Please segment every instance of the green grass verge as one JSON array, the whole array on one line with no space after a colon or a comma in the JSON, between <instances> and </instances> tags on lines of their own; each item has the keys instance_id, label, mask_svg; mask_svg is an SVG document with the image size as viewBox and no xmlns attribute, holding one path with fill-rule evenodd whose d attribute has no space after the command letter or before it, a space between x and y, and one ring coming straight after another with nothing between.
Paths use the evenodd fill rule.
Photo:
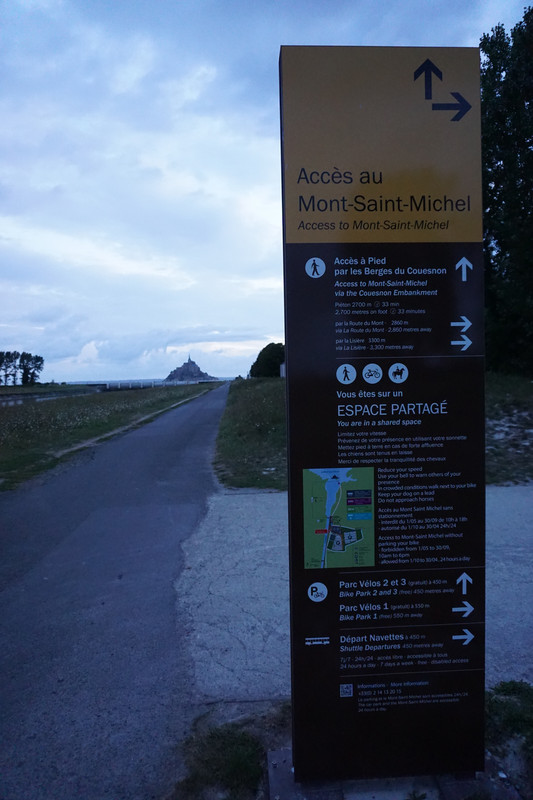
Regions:
<instances>
[{"instance_id":1,"label":"green grass verge","mask_svg":"<svg viewBox=\"0 0 533 800\"><path fill-rule=\"evenodd\" d=\"M122 427L141 423L144 418L221 384L202 384L93 393L75 397L62 397L39 402L30 400L18 405L0 407L0 489L7 489L57 464L62 452L96 438L111 434Z\"/></svg>"},{"instance_id":2,"label":"green grass verge","mask_svg":"<svg viewBox=\"0 0 533 800\"><path fill-rule=\"evenodd\" d=\"M268 797L267 757L270 750L289 746L291 731L291 707L288 701L272 701L254 714L232 721L215 724L212 715L218 713L215 708L197 718L192 727L192 731L182 745L187 776L178 782L165 800L250 800Z\"/></svg>"},{"instance_id":3,"label":"green grass verge","mask_svg":"<svg viewBox=\"0 0 533 800\"><path fill-rule=\"evenodd\" d=\"M235 380L231 386L226 410L221 423L217 444L216 470L220 481L225 485L237 488L265 488L285 490L287 486L285 394L285 382L282 378ZM533 383L529 378L489 373L486 379L486 482L493 484L522 483L533 480Z\"/></svg>"},{"instance_id":4,"label":"green grass verge","mask_svg":"<svg viewBox=\"0 0 533 800\"><path fill-rule=\"evenodd\" d=\"M265 753L259 738L236 724L228 724L212 728L202 735L192 735L184 742L184 756L188 771L187 777L177 785L171 800L198 800L204 796L204 790L211 786L226 792L226 796L235 800L247 800L255 797L259 784L263 777Z\"/></svg>"},{"instance_id":5,"label":"green grass verge","mask_svg":"<svg viewBox=\"0 0 533 800\"><path fill-rule=\"evenodd\" d=\"M488 749L497 755L507 769L514 772L514 778L517 782L520 790L530 791L533 786L533 686L523 681L506 681L498 684L486 694L486 740ZM510 769L505 763L510 763Z\"/></svg>"},{"instance_id":6,"label":"green grass verge","mask_svg":"<svg viewBox=\"0 0 533 800\"><path fill-rule=\"evenodd\" d=\"M530 766L533 770L533 686L523 681L507 681L497 684L487 695L487 742L490 747L496 748L502 745L511 736L518 736L523 738L524 743Z\"/></svg>"},{"instance_id":7,"label":"green grass verge","mask_svg":"<svg viewBox=\"0 0 533 800\"><path fill-rule=\"evenodd\" d=\"M533 480L533 383L531 379L518 376L488 373L486 383L486 473L487 483L498 484L522 483Z\"/></svg>"},{"instance_id":8,"label":"green grass verge","mask_svg":"<svg viewBox=\"0 0 533 800\"><path fill-rule=\"evenodd\" d=\"M249 380L235 380L231 385L225 412L221 421L218 434L215 467L219 480L226 485L238 488L258 488L287 490L285 382L282 378L257 378Z\"/></svg>"}]
</instances>

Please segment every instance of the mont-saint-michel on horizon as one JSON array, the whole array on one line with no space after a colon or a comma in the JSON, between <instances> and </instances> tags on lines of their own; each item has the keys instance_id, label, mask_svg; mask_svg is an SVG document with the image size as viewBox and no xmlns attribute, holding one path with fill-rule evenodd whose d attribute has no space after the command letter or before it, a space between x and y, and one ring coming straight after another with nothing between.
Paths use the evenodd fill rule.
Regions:
<instances>
[{"instance_id":1,"label":"mont-saint-michel on horizon","mask_svg":"<svg viewBox=\"0 0 533 800\"><path fill-rule=\"evenodd\" d=\"M189 355L188 360L184 362L181 366L175 368L164 378L159 377L155 378L115 379L69 381L66 383L79 384L89 384L103 386L109 388L136 388L152 386L179 384L180 383L193 383L213 381L222 381L233 380L234 376L214 377L201 370L196 362Z\"/></svg>"},{"instance_id":2,"label":"mont-saint-michel on horizon","mask_svg":"<svg viewBox=\"0 0 533 800\"><path fill-rule=\"evenodd\" d=\"M218 379L202 371L195 361L189 355L188 360L181 365L170 372L168 376L164 379L164 383L183 382L213 381Z\"/></svg>"}]
</instances>

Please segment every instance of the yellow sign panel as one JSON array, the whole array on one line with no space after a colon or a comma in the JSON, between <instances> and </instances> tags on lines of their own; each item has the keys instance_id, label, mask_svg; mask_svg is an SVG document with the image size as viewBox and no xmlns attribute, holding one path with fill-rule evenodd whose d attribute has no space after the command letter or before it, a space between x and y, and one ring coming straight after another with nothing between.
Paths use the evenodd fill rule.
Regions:
<instances>
[{"instance_id":1,"label":"yellow sign panel","mask_svg":"<svg viewBox=\"0 0 533 800\"><path fill-rule=\"evenodd\" d=\"M286 243L339 242L476 242L482 241L481 154L479 78L479 50L473 48L295 47L281 47L284 220Z\"/></svg>"}]
</instances>

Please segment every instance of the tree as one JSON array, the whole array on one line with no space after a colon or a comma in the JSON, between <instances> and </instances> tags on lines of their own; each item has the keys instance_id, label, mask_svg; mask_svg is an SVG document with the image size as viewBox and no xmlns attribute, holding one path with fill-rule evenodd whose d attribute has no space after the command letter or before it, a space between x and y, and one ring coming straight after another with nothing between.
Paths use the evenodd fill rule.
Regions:
<instances>
[{"instance_id":1,"label":"tree","mask_svg":"<svg viewBox=\"0 0 533 800\"><path fill-rule=\"evenodd\" d=\"M482 66L481 72L485 259L486 263L486 300L487 350L489 367L503 371L531 371L533 361L533 62L533 7L525 9L523 18L508 35L501 23L481 38Z\"/></svg>"},{"instance_id":2,"label":"tree","mask_svg":"<svg viewBox=\"0 0 533 800\"><path fill-rule=\"evenodd\" d=\"M18 361L20 354L18 351L7 351L3 353L2 370L4 374L4 384L7 385L11 377L12 384L16 386L18 367Z\"/></svg>"},{"instance_id":3,"label":"tree","mask_svg":"<svg viewBox=\"0 0 533 800\"><path fill-rule=\"evenodd\" d=\"M250 377L280 377L280 367L285 359L285 349L283 343L271 343L264 347L260 352L250 370Z\"/></svg>"},{"instance_id":4,"label":"tree","mask_svg":"<svg viewBox=\"0 0 533 800\"><path fill-rule=\"evenodd\" d=\"M27 352L20 353L16 351L0 351L0 372L3 373L4 384L8 385L10 378L13 385L16 385L19 374L22 385L31 385L35 384L44 366L44 357L37 355L33 355Z\"/></svg>"},{"instance_id":5,"label":"tree","mask_svg":"<svg viewBox=\"0 0 533 800\"><path fill-rule=\"evenodd\" d=\"M30 353L22 352L20 355L18 362L18 369L20 373L21 383L22 385L26 385L30 383L31 369L31 364L33 357Z\"/></svg>"},{"instance_id":6,"label":"tree","mask_svg":"<svg viewBox=\"0 0 533 800\"><path fill-rule=\"evenodd\" d=\"M44 357L37 355L33 355L31 358L30 366L29 383L32 385L36 383L44 366Z\"/></svg>"}]
</instances>

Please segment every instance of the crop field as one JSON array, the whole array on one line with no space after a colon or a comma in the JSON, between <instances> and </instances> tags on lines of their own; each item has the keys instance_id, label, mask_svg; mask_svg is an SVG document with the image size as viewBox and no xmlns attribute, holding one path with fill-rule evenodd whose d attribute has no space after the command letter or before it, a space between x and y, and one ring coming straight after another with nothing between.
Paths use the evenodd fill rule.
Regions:
<instances>
[{"instance_id":1,"label":"crop field","mask_svg":"<svg viewBox=\"0 0 533 800\"><path fill-rule=\"evenodd\" d=\"M213 388L220 384L203 384L93 393L80 396L69 396L39 401L29 400L17 405L0 406L0 488L5 489L56 464L66 451L83 443L109 434L125 426L140 424L143 419ZM10 393L1 400L16 399L18 393Z\"/></svg>"}]
</instances>

